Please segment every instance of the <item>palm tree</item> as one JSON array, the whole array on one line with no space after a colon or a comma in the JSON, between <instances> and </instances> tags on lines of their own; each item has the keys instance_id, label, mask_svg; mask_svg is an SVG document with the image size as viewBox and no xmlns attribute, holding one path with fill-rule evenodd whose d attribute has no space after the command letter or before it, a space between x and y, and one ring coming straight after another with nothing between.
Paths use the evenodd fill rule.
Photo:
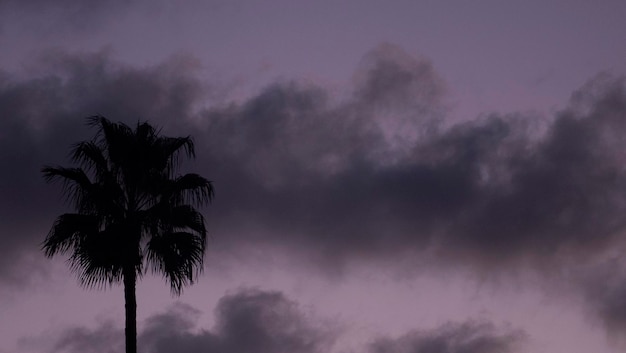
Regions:
<instances>
[{"instance_id":1,"label":"palm tree","mask_svg":"<svg viewBox=\"0 0 626 353\"><path fill-rule=\"evenodd\" d=\"M162 275L171 286L172 294L179 295L183 287L193 283L202 269L207 231L203 216L196 208L209 203L214 195L211 182L196 174L177 175L179 156L183 151L189 159L195 157L193 141L190 137L164 137L148 123L138 123L135 130L124 124L111 122L102 116L88 118L88 124L98 129L94 139L75 144L71 155L76 167L45 166L42 171L47 181L62 181L64 194L75 209L75 213L66 213L57 218L43 243L43 250L48 257L70 253L69 262L71 270L77 273L80 284L86 287L103 287L122 282L124 286L126 353L136 353L136 282L150 269Z\"/></svg>"}]
</instances>

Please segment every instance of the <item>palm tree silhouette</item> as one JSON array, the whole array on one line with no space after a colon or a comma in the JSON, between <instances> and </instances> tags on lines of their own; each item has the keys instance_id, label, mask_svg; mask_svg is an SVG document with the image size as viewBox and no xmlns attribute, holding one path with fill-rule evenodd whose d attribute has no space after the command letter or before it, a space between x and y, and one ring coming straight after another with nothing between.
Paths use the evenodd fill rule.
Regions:
<instances>
[{"instance_id":1,"label":"palm tree silhouette","mask_svg":"<svg viewBox=\"0 0 626 353\"><path fill-rule=\"evenodd\" d=\"M213 198L212 182L196 174L177 175L179 155L183 151L189 159L195 157L193 141L190 137L165 137L148 123L138 123L135 130L124 124L111 122L102 116L88 118L88 124L98 129L94 139L75 144L72 150L72 160L78 167L45 166L42 171L47 182L62 181L64 194L75 209L75 213L66 213L57 218L43 243L43 250L47 256L70 253L69 262L71 270L77 273L80 284L86 287L101 287L124 282L126 353L137 353L135 284L146 272L147 267L160 274L169 282L173 294L179 295L183 287L193 283L202 269L207 231L203 215L195 208L208 204Z\"/></svg>"}]
</instances>

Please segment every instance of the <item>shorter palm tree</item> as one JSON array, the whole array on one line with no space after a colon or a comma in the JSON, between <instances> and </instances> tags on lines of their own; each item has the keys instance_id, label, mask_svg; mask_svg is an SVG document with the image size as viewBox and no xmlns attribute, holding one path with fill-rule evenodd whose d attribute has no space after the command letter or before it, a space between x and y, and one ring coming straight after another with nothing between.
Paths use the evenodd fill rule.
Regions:
<instances>
[{"instance_id":1,"label":"shorter palm tree","mask_svg":"<svg viewBox=\"0 0 626 353\"><path fill-rule=\"evenodd\" d=\"M191 137L165 137L148 123L138 123L135 129L121 123L113 123L100 115L88 119L88 124L98 129L93 140L77 143L72 150L72 159L78 166L69 168L45 166L42 171L47 181L62 181L64 193L76 211L58 216L43 244L43 250L48 257L69 252L70 268L78 274L80 284L86 287L102 287L122 282L124 287L126 328L126 353L136 353L136 282L146 273L146 267L164 276L174 294L179 295L183 287L194 282L202 268L207 232L203 215L195 208L210 203L213 196L212 182L196 174L177 175L179 156L182 151L190 158L196 157Z\"/></svg>"}]
</instances>

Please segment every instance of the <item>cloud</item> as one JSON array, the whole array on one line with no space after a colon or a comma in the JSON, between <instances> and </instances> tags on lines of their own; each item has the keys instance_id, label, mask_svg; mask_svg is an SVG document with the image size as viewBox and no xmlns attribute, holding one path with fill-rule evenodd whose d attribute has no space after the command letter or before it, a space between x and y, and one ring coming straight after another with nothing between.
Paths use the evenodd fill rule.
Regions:
<instances>
[{"instance_id":1,"label":"cloud","mask_svg":"<svg viewBox=\"0 0 626 353\"><path fill-rule=\"evenodd\" d=\"M415 112L419 112L422 117L426 117L441 105L446 91L446 85L438 74L429 60L412 56L396 45L389 43L382 43L364 55L355 76L355 87L354 95L356 100L362 102L369 109L377 109L381 114L387 110L395 111L402 107L410 108Z\"/></svg>"},{"instance_id":2,"label":"cloud","mask_svg":"<svg viewBox=\"0 0 626 353\"><path fill-rule=\"evenodd\" d=\"M25 65L30 68L28 76L0 75L0 113L4 118L0 124L2 152L0 163L5 170L12 170L0 177L4 192L0 207L6 216L1 232L4 244L0 279L7 281L18 267L17 261L24 252L35 251L59 208L59 191L43 183L38 170L45 164L65 164L69 146L94 134L83 125L83 117L98 114L131 124L141 119L148 119L170 135L187 134L194 129L200 157L195 165L207 176L223 186L220 217L237 212L243 202L248 204L246 211L260 212L258 202L273 201L266 211L278 211L296 204L287 193L291 187L308 187L319 178L335 178L359 162L366 167L391 163L395 156L407 151L415 137L406 137L398 145L397 138L405 129L401 126L382 128L393 119L381 119L369 109L375 102L362 92L384 90L376 76L401 75L404 83L392 90L404 98L384 109L398 119L415 118L411 125L436 118L439 96L417 94L423 85L442 85L427 61L411 59L399 49L386 44L369 55L359 72L366 77L347 103L334 104L323 87L295 82L276 83L243 104L230 103L209 109L199 117L195 114L196 108L206 103L212 86L195 78L198 63L192 58L178 55L159 65L143 68L130 67L112 59L109 52L73 53L56 49L45 50ZM261 222L271 225L267 230L272 232L284 226L269 212ZM285 231L307 231L296 221L304 215L296 213L294 221ZM283 194L281 203L275 204L276 196L265 199L264 191ZM223 220L232 226L243 222L226 216ZM376 93L383 102L394 101L382 93ZM204 127L197 127L197 120L209 119ZM257 187L257 182L262 186L250 194L244 190ZM397 64L392 61L393 56L401 59ZM406 99L414 93L417 100ZM425 113L425 105L434 108ZM299 182L290 186L286 180ZM224 231L232 234L228 226Z\"/></svg>"},{"instance_id":3,"label":"cloud","mask_svg":"<svg viewBox=\"0 0 626 353\"><path fill-rule=\"evenodd\" d=\"M138 346L140 350L149 353L169 353L173 352L188 353L222 353L253 352L266 353L315 353L328 352L336 337L337 332L319 322L308 314L296 303L288 299L281 292L263 291L252 289L242 289L234 293L223 297L215 308L216 322L214 329L197 329L197 320L200 312L186 304L175 304L163 313L154 315L148 318L138 336ZM67 352L110 353L123 351L124 330L106 321L94 329L74 328L64 330L54 342L50 352ZM38 340L29 339L31 345Z\"/></svg>"},{"instance_id":4,"label":"cloud","mask_svg":"<svg viewBox=\"0 0 626 353\"><path fill-rule=\"evenodd\" d=\"M499 328L488 322L467 321L463 323L449 323L430 331L416 331L408 333L396 339L383 338L376 341L369 347L369 353L499 353L508 353L519 352L527 337L523 331L515 330L507 327Z\"/></svg>"},{"instance_id":5,"label":"cloud","mask_svg":"<svg viewBox=\"0 0 626 353\"><path fill-rule=\"evenodd\" d=\"M214 211L216 222L240 226L239 246L251 241L271 243L312 254L321 263L334 267L346 260L359 259L368 261L394 258L405 252L442 264L473 265L486 271L529 263L547 269L564 261L585 261L622 242L625 184L622 153L626 97L623 78L597 78L577 92L570 107L558 113L536 134L531 119L519 114L493 115L444 128L438 127L397 147L365 107L369 103L358 99L349 99L337 105L330 104L321 88L292 83L275 85L243 104L211 109L205 113L208 163L217 166L213 173L218 181L219 205ZM422 110L413 110L410 116L420 123Z\"/></svg>"},{"instance_id":6,"label":"cloud","mask_svg":"<svg viewBox=\"0 0 626 353\"><path fill-rule=\"evenodd\" d=\"M106 51L88 54L74 54L56 50L44 52L32 65L37 68L28 79L5 74L0 76L0 163L4 172L0 176L0 185L2 192L0 211L2 218L0 225L0 238L4 245L0 251L0 280L13 283L27 281L27 276L20 276L29 271L15 272L23 264L18 261L25 252L37 251L55 216L61 213L60 191L44 183L40 170L44 164L66 164L71 144L91 138L93 134L85 125L84 117L100 114L132 124L148 118L161 126L170 127L169 131L183 130L194 101L204 90L203 85L192 77L195 67L193 59L182 57L174 57L169 61L157 66L139 69L127 67L110 59Z\"/></svg>"},{"instance_id":7,"label":"cloud","mask_svg":"<svg viewBox=\"0 0 626 353\"><path fill-rule=\"evenodd\" d=\"M15 36L23 40L14 43L26 44L35 50L53 43L60 43L64 46L75 47L85 40L92 43L103 38L102 46L111 42L111 30L123 29L117 34L141 31L143 26L137 23L143 23L150 28L151 33L156 33L154 29L163 24L171 25L176 22L179 16L194 12L201 12L210 15L228 8L234 8L231 3L221 0L185 0L181 1L161 0L150 1L140 0L114 0L105 2L90 0L58 0L54 1L36 0L0 0L0 35ZM116 43L122 43L117 38Z\"/></svg>"},{"instance_id":8,"label":"cloud","mask_svg":"<svg viewBox=\"0 0 626 353\"><path fill-rule=\"evenodd\" d=\"M311 353L341 351L334 343L341 338L342 331L333 323L310 315L297 303L287 298L281 292L252 289L242 289L221 298L215 309L216 321L214 327L209 330L197 327L197 320L201 312L185 304L175 304L164 312L148 318L138 336L138 347L148 353L210 353L214 352L229 353L245 352L274 353ZM396 338L384 337L364 342L360 350L369 353L512 353L519 352L527 338L525 332L506 326L499 327L490 322L469 320L465 322L450 322L435 329L410 331ZM51 352L67 352L110 353L123 351L123 330L109 323L103 323L94 329L74 328L64 330L54 342ZM31 339L31 344L37 340Z\"/></svg>"},{"instance_id":9,"label":"cloud","mask_svg":"<svg viewBox=\"0 0 626 353\"><path fill-rule=\"evenodd\" d=\"M623 78L601 75L576 91L568 108L543 121L520 114L488 115L444 127L445 85L428 60L414 57L387 43L366 54L356 73L352 93L339 99L317 84L295 80L276 82L243 102L206 102L212 86L193 77L198 64L191 58L178 56L160 65L144 68L130 67L112 60L106 52L76 54L50 50L41 55L28 79L3 75L0 87L1 141L0 166L14 172L0 176L5 191L0 207L9 220L2 224L3 251L0 277L6 279L15 269L8 265L27 249L35 249L58 210L58 190L43 183L38 171L42 164L61 163L71 143L89 138L92 133L82 124L82 117L97 114L132 124L140 119L148 119L169 135L194 135L199 157L190 167L216 182L217 199L209 209L210 255L221 259L265 246L278 248L290 257L337 274L347 262L396 262L416 268L439 266L495 272L529 266L555 272L570 263L592 261L608 249L621 246L626 182L623 161L626 96Z\"/></svg>"},{"instance_id":10,"label":"cloud","mask_svg":"<svg viewBox=\"0 0 626 353\"><path fill-rule=\"evenodd\" d=\"M111 322L106 322L94 329L78 327L69 329L62 333L60 337L56 342L50 352L65 352L72 353L76 352L95 353L113 353L122 352L124 348L124 330L116 327Z\"/></svg>"},{"instance_id":11,"label":"cloud","mask_svg":"<svg viewBox=\"0 0 626 353\"><path fill-rule=\"evenodd\" d=\"M168 314L155 317L148 320L148 325L139 338L147 347L149 352L162 353L174 351L183 352L231 352L254 351L264 353L295 352L312 353L325 351L334 342L331 332L310 319L295 302L288 299L280 292L268 292L251 289L244 289L234 294L223 297L215 308L216 322L214 329L210 331L202 330L197 334L190 333L191 323L186 315L170 311ZM189 307L182 310L189 311Z\"/></svg>"},{"instance_id":12,"label":"cloud","mask_svg":"<svg viewBox=\"0 0 626 353\"><path fill-rule=\"evenodd\" d=\"M624 79L596 78L575 95L571 107L558 114L548 129L545 138L521 151L506 152L503 163L494 167L504 167L508 181L493 188L479 188L481 201L469 207L469 216L460 222L461 229L456 229L446 247L453 250L455 256L470 256L502 262L521 256L533 262L563 258L576 261L584 261L603 253L607 248L624 245L622 240L625 182L623 151L625 147L622 137L625 125L626 99ZM587 100L582 107L578 95L588 95ZM502 142L490 147L499 152Z\"/></svg>"},{"instance_id":13,"label":"cloud","mask_svg":"<svg viewBox=\"0 0 626 353\"><path fill-rule=\"evenodd\" d=\"M570 282L575 291L582 292L582 302L585 313L592 323L598 324L605 329L607 335L617 343L626 343L626 267L623 259L619 252L615 252L593 265L571 271L576 272Z\"/></svg>"},{"instance_id":14,"label":"cloud","mask_svg":"<svg viewBox=\"0 0 626 353\"><path fill-rule=\"evenodd\" d=\"M136 1L132 0L116 0L105 3L93 1L62 0L53 2L38 0L17 1L13 0L0 0L0 15L5 25L27 25L30 33L49 38L51 33L46 31L60 32L66 35L72 35L74 31L79 31L93 33L95 28L99 28L116 15L120 15L129 10ZM21 22L14 22L14 18L19 18Z\"/></svg>"},{"instance_id":15,"label":"cloud","mask_svg":"<svg viewBox=\"0 0 626 353\"><path fill-rule=\"evenodd\" d=\"M368 53L356 73L352 93L337 100L323 86L297 80L276 82L243 102L206 103L213 86L194 77L198 65L193 58L179 56L154 67L136 68L113 61L107 51L79 54L52 50L42 53L28 77L0 76L0 167L11 172L0 175L2 189L0 279L5 284L26 281L28 269L39 265L32 258L55 216L61 213L59 190L44 183L38 172L43 164L65 164L69 146L92 135L81 118L98 113L131 124L147 118L169 135L194 135L199 158L189 167L215 181L218 198L208 210L211 261L244 261L252 249L280 250L294 261L337 274L349 263L391 264L401 270L427 270L440 267L495 273L528 267L540 270L542 276L583 283L577 288L591 313L610 331L624 331L623 277L607 277L605 282L594 281L594 263L623 248L626 176L624 169L626 95L625 78L601 74L573 93L569 107L542 121L521 114L489 115L450 125L440 124L445 110L445 85L427 60L408 56L398 48L385 44ZM190 321L179 321L180 336L193 334L203 344L223 345L239 314L258 315L234 310L243 306L243 296L231 307L226 299L219 310L230 310L215 330L200 336ZM279 340L288 347L292 336L273 336L264 331L245 331L254 334L249 340ZM155 317L144 333L146 342L163 327ZM283 303L279 296L250 295L256 301ZM194 316L188 312L164 316L162 320ZM562 276L572 268L580 269L580 275ZM293 344L304 347L309 343L295 340ZM266 328L281 333L284 326ZM77 335L96 334L89 331L75 331ZM620 262L614 266L622 272L625 267Z\"/></svg>"}]
</instances>

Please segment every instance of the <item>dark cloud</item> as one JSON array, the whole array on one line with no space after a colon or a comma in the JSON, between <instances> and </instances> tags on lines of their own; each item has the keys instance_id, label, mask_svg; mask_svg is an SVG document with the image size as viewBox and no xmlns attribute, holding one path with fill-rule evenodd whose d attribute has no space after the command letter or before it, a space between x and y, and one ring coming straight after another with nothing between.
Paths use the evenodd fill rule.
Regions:
<instances>
[{"instance_id":1,"label":"dark cloud","mask_svg":"<svg viewBox=\"0 0 626 353\"><path fill-rule=\"evenodd\" d=\"M198 333L191 333L192 323L189 319L190 315L183 315L183 311L190 311L189 307L177 312L173 311L150 319L146 328L140 337L140 342L148 347L148 351L156 353L176 352L236 352L253 351L263 353L293 352L312 353L326 351L333 342L333 336L328 328L324 329L318 323L312 322L296 303L289 300L280 292L266 292L252 289L248 289L223 297L215 308L216 322L214 329L210 331L202 330Z\"/></svg>"},{"instance_id":2,"label":"dark cloud","mask_svg":"<svg viewBox=\"0 0 626 353\"><path fill-rule=\"evenodd\" d=\"M215 179L221 181L219 206L214 211L218 223L241 226L241 234L256 228L256 233L243 238L242 243L257 240L315 253L321 262L333 266L344 260L358 258L366 260L393 258L405 251L418 256L435 256L438 262L476 265L484 269L509 268L503 265L526 263L553 265L564 259L584 261L621 242L626 182L621 151L626 147L622 138L626 108L623 79L596 79L577 93L571 107L557 114L541 135L536 135L524 115L492 116L455 125L448 129L432 129L398 148L394 140L363 107L369 103L356 98L332 106L319 88L290 83L272 86L244 104L213 109L205 113L208 161L219 168L214 170ZM421 110L413 110L414 121L422 121ZM391 126L396 115L387 114ZM400 104L399 111L408 108Z\"/></svg>"},{"instance_id":3,"label":"dark cloud","mask_svg":"<svg viewBox=\"0 0 626 353\"><path fill-rule=\"evenodd\" d=\"M369 53L357 76L362 76L351 97L337 104L332 103L324 89L313 85L296 82L278 83L267 88L260 94L243 103L212 109L203 114L206 126L208 161L217 167L213 172L220 185L220 207L215 208L216 222L256 229L250 236L274 234L262 241L282 244L297 243L317 251L334 253L341 257L350 248L359 253L364 248L385 248L386 234L404 226L412 226L414 211L403 207L411 202L411 189L407 188L413 165L407 165L407 158L425 126L433 125L439 117L442 83L428 62L410 59L397 48L385 45ZM417 177L443 184L427 167L417 166ZM387 88L395 76L402 77L402 82ZM397 100L391 99L390 93L398 96ZM358 244L353 244L355 237L359 238Z\"/></svg>"},{"instance_id":4,"label":"dark cloud","mask_svg":"<svg viewBox=\"0 0 626 353\"><path fill-rule=\"evenodd\" d=\"M0 238L3 243L0 259L0 280L9 280L15 283L24 280L19 277L28 271L15 272L20 266L18 259L23 252L37 251L55 216L62 212L60 190L44 183L39 170L45 164L66 164L69 149L74 142L91 138L93 134L85 125L84 117L99 114L132 124L148 118L169 131L185 130L183 123L190 112L192 103L203 91L202 84L192 78L194 63L191 58L177 57L161 65L142 69L130 68L110 60L106 52L87 54L70 54L59 51L48 51L40 57L34 65L40 71L33 71L32 77L25 79L0 74L0 165L4 171L0 177L1 200L0 205Z\"/></svg>"},{"instance_id":5,"label":"dark cloud","mask_svg":"<svg viewBox=\"0 0 626 353\"><path fill-rule=\"evenodd\" d=\"M590 267L612 250L622 249L626 187L625 158L626 90L624 78L600 75L575 92L568 107L544 122L519 114L488 116L442 127L445 87L428 61L411 58L396 47L384 45L367 54L356 75L353 93L337 101L322 87L299 81L277 82L246 101L206 105L210 85L193 77L196 63L189 57L176 57L160 65L136 69L111 60L106 52L77 54L49 50L40 56L28 78L0 74L0 164L7 173L1 173L0 279L4 283L19 283L38 262L31 260L56 215L63 212L58 188L45 185L38 170L45 164L65 163L69 146L92 135L81 119L96 113L131 124L147 118L169 135L194 135L199 159L190 167L216 182L217 199L207 212L212 239L208 253L213 261L245 258L252 251L276 247L299 262L337 274L350 261L397 263L418 269L445 266L496 273L529 265L550 276L581 268L581 274L560 277L582 282L582 293L591 313L611 331L626 331L623 276L607 276ZM176 344L220 348L252 341L276 351L278 346L313 352L321 348L307 339L320 333L303 322L298 332L287 330L299 316L280 294L246 292L222 300L220 319L214 331L194 331L191 311L184 309L152 318L142 336L145 343L168 338ZM113 331L77 331L70 332L77 336L99 335L106 341ZM248 340L236 340L228 335L247 325ZM261 327L267 305L280 315ZM165 322L176 319L179 330L161 334ZM613 272L622 273L626 267L619 262ZM423 342L410 335L403 342ZM68 334L68 342L81 342Z\"/></svg>"},{"instance_id":6,"label":"dark cloud","mask_svg":"<svg viewBox=\"0 0 626 353\"><path fill-rule=\"evenodd\" d=\"M141 351L148 353L213 353L229 353L248 352L271 353L315 353L328 352L334 341L337 332L315 320L296 303L288 299L281 292L270 292L253 289L244 289L222 298L215 309L216 319L215 327L210 330L197 328L197 320L200 312L185 304L176 304L165 312L148 318L138 337L138 346ZM51 352L65 352L110 353L123 351L124 334L122 328L118 328L110 323L103 323L94 329L78 328L65 330L54 343Z\"/></svg>"},{"instance_id":7,"label":"dark cloud","mask_svg":"<svg viewBox=\"0 0 626 353\"><path fill-rule=\"evenodd\" d=\"M185 304L176 304L163 313L148 318L138 337L138 345L145 353L218 353L256 352L263 353L315 353L341 351L335 344L341 333L336 324L313 317L298 305L279 292L242 289L221 299L215 309L216 321L214 327L209 330L197 327L197 321L201 312ZM385 337L368 342L359 350L370 353L517 353L527 339L525 332L505 326L499 327L487 321L470 321L460 323L450 322L436 329L411 331L397 338ZM109 323L102 323L96 329L77 328L65 330L54 342L52 352L67 352L110 353L123 351L123 330Z\"/></svg>"},{"instance_id":8,"label":"dark cloud","mask_svg":"<svg viewBox=\"0 0 626 353\"><path fill-rule=\"evenodd\" d=\"M1 146L0 165L11 172L1 175L3 223L2 279L15 272L9 265L25 249L35 249L60 208L57 189L43 184L38 171L42 164L61 163L71 143L91 137L80 119L97 113L130 124L146 118L170 135L193 133L199 156L192 168L216 182L217 199L209 211L209 227L213 236L209 256L231 255L267 246L280 248L302 262L313 261L319 267L336 273L347 260L400 262L408 257L425 266L440 265L495 271L506 270L524 263L558 272L562 265L593 260L607 249L621 246L626 182L623 163L626 98L624 79L601 75L574 93L571 104L535 130L536 119L519 114L486 116L445 128L439 123L445 110L445 85L426 59L415 59L392 45L382 45L366 55L355 76L353 93L339 99L329 96L327 89L302 81L277 82L246 101L207 105L208 84L194 78L195 61L179 56L161 65L140 69L113 62L105 52L79 55L50 51L42 55L29 79L21 79L4 75L0 84Z\"/></svg>"},{"instance_id":9,"label":"dark cloud","mask_svg":"<svg viewBox=\"0 0 626 353\"><path fill-rule=\"evenodd\" d=\"M501 184L490 182L487 188L481 187L478 202L467 208L468 213L459 223L462 229L455 229L443 251L453 250L454 256L481 258L500 262L520 256L533 261L553 260L556 256L582 261L594 257L608 247L621 244L621 233L625 224L623 217L626 180L623 168L624 159L621 152L626 146L621 136L625 128L626 98L623 78L602 83L593 80L589 85L602 87L601 92L595 92L582 110L574 100L572 108L559 113L549 128L544 139L524 150L502 151L500 142L486 147L492 151L479 154L486 157L491 153L505 153L505 159L496 164L496 168L504 168L508 182ZM592 94L587 86L578 93ZM486 164L487 175L494 166ZM483 167L479 163L473 164L475 168Z\"/></svg>"},{"instance_id":10,"label":"dark cloud","mask_svg":"<svg viewBox=\"0 0 626 353\"><path fill-rule=\"evenodd\" d=\"M511 329L507 327L499 328L491 323L469 321L464 323L449 323L431 331L417 331L406 334L396 339L381 339L373 343L370 347L369 352L374 353L501 353L510 353L519 352L526 338L526 334L522 331Z\"/></svg>"}]
</instances>

